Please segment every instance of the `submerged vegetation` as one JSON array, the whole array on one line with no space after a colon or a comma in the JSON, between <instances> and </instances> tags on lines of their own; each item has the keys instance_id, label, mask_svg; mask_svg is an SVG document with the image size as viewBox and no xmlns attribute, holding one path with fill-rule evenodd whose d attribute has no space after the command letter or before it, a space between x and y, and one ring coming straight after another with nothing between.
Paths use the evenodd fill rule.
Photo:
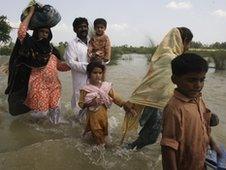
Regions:
<instances>
[{"instance_id":1,"label":"submerged vegetation","mask_svg":"<svg viewBox=\"0 0 226 170\"><path fill-rule=\"evenodd\" d=\"M157 47L135 47L124 45L122 46L116 46L112 47L112 56L110 64L117 64L118 59L120 59L121 58L123 54L130 54L134 53L139 54L144 54L149 57L152 53L153 54L156 48Z\"/></svg>"},{"instance_id":2,"label":"submerged vegetation","mask_svg":"<svg viewBox=\"0 0 226 170\"><path fill-rule=\"evenodd\" d=\"M209 63L214 63L216 71L217 70L226 70L226 48L225 50L223 49L190 49L192 50L188 50L191 52L199 54L199 55L204 57Z\"/></svg>"}]
</instances>

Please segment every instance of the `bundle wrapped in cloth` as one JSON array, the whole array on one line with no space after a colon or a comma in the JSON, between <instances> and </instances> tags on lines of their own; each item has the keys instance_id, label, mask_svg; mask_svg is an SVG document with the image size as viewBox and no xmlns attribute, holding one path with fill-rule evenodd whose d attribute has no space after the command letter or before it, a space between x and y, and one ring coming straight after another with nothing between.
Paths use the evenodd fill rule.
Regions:
<instances>
[{"instance_id":1,"label":"bundle wrapped in cloth","mask_svg":"<svg viewBox=\"0 0 226 170\"><path fill-rule=\"evenodd\" d=\"M53 27L59 23L61 19L61 17L59 13L55 8L50 5L43 5L32 0L29 4L28 7L26 7L22 13L20 18L22 22L25 19L29 12L31 6L35 6L35 11L30 21L28 28L31 30L33 30L37 28L45 28L43 27L49 28Z\"/></svg>"},{"instance_id":2,"label":"bundle wrapped in cloth","mask_svg":"<svg viewBox=\"0 0 226 170\"><path fill-rule=\"evenodd\" d=\"M216 151L209 149L208 150L206 154L206 158L205 162L206 166L215 170L226 170L226 150L223 145L222 143L220 149L221 149L222 155L220 156L217 155Z\"/></svg>"}]
</instances>

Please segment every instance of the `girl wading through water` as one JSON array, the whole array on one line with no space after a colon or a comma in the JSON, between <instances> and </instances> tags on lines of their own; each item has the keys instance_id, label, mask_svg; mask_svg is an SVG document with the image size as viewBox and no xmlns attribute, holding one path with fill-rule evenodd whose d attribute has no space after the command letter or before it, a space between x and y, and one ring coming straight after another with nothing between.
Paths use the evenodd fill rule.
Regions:
<instances>
[{"instance_id":1,"label":"girl wading through water","mask_svg":"<svg viewBox=\"0 0 226 170\"><path fill-rule=\"evenodd\" d=\"M108 135L108 110L111 106L112 102L116 104L120 107L122 107L125 102L117 95L113 89L112 84L109 82L104 81L105 68L105 64L103 64L101 60L94 60L89 63L87 67L87 74L89 82L89 83L82 88L80 92L80 96L79 105L86 113L87 124L84 132L84 136L87 132L91 132L92 136L94 137L95 143L99 145L102 144L107 144L106 138Z\"/></svg>"}]
</instances>

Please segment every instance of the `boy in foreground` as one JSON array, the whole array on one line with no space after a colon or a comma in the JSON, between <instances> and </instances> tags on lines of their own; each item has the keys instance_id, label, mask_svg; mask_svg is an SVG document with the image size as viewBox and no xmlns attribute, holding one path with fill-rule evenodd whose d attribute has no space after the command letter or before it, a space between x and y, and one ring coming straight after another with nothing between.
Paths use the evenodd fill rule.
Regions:
<instances>
[{"instance_id":1,"label":"boy in foreground","mask_svg":"<svg viewBox=\"0 0 226 170\"><path fill-rule=\"evenodd\" d=\"M169 101L164 110L163 115L163 129L161 142L162 150L162 161L164 170L201 170L205 169L205 164L204 166L206 151L209 145L219 153L219 148L215 143L210 136L210 124L211 112L207 108L202 98L201 91L204 85L205 76L208 70L208 64L203 58L198 55L190 53L186 53L179 56L172 60L171 64L172 70L172 81L177 87L174 92L174 94Z\"/></svg>"}]
</instances>

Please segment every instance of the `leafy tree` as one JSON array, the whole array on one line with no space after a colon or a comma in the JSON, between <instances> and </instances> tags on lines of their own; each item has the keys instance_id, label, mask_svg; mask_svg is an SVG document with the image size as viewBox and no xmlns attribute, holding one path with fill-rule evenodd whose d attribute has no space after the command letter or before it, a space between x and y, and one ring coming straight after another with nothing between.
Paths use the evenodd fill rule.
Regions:
<instances>
[{"instance_id":1,"label":"leafy tree","mask_svg":"<svg viewBox=\"0 0 226 170\"><path fill-rule=\"evenodd\" d=\"M9 35L12 28L11 27L7 21L6 22L7 18L7 17L2 15L1 17L0 15L0 45L3 45L1 44L6 43L10 41L11 39L10 35Z\"/></svg>"},{"instance_id":2,"label":"leafy tree","mask_svg":"<svg viewBox=\"0 0 226 170\"><path fill-rule=\"evenodd\" d=\"M221 42L223 43L217 42L216 42L212 44L211 43L210 48L219 49L226 49L226 42Z\"/></svg>"},{"instance_id":3,"label":"leafy tree","mask_svg":"<svg viewBox=\"0 0 226 170\"><path fill-rule=\"evenodd\" d=\"M59 42L58 46L57 47L58 51L59 50L61 56L63 56L65 51L65 49L68 45L68 43L66 42Z\"/></svg>"},{"instance_id":4,"label":"leafy tree","mask_svg":"<svg viewBox=\"0 0 226 170\"><path fill-rule=\"evenodd\" d=\"M192 41L190 47L193 48L203 48L204 47L202 43L200 42L198 42Z\"/></svg>"}]
</instances>

